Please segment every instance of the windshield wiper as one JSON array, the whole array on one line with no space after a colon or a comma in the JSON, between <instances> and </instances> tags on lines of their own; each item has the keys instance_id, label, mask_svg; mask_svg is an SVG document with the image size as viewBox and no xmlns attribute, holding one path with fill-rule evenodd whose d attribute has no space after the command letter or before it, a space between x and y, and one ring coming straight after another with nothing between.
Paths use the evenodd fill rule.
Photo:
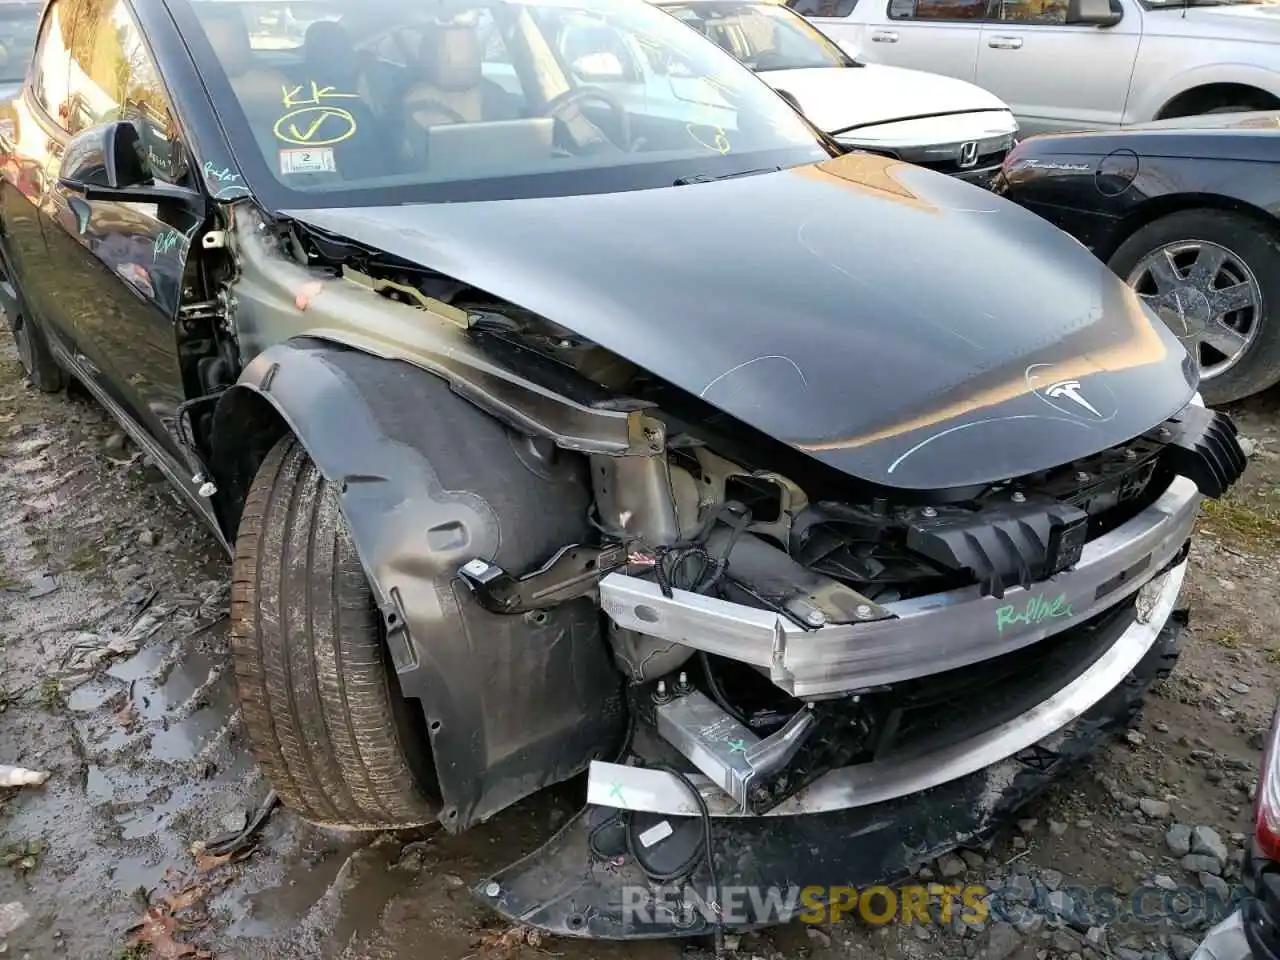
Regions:
<instances>
[{"instance_id":1,"label":"windshield wiper","mask_svg":"<svg viewBox=\"0 0 1280 960\"><path fill-rule=\"evenodd\" d=\"M745 177L780 171L782 166L772 166L718 175L702 174L679 178L674 181L673 185L677 186L711 182L735 178Z\"/></svg>"}]
</instances>

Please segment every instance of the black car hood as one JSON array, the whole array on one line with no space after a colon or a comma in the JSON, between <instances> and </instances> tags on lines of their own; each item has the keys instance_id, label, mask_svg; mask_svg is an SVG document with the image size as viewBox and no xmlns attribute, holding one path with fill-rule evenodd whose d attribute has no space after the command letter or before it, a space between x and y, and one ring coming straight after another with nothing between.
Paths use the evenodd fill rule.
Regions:
<instances>
[{"instance_id":1,"label":"black car hood","mask_svg":"<svg viewBox=\"0 0 1280 960\"><path fill-rule=\"evenodd\" d=\"M903 488L928 489L986 483L1060 465L1132 438L1181 410L1195 392L1196 368L1175 337L1146 311L1137 297L1076 241L1018 206L957 180L885 158L855 154L821 164L743 178L669 188L549 199L287 211L283 215L443 273L550 319L776 438L862 480Z\"/></svg>"}]
</instances>

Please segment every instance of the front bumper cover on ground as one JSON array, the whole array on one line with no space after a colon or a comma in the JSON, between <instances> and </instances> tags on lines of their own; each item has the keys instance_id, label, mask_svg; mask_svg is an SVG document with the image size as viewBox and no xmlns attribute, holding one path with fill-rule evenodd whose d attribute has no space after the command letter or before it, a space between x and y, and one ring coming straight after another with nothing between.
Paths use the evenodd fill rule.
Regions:
<instances>
[{"instance_id":1,"label":"front bumper cover on ground","mask_svg":"<svg viewBox=\"0 0 1280 960\"><path fill-rule=\"evenodd\" d=\"M877 776L867 777L854 767L836 770L764 817L732 815L727 803L718 803L709 823L719 891L754 888L758 895L737 899L736 929L787 921L765 891L800 887L865 886L904 879L920 863L988 835L1021 806L1130 719L1179 640L1183 618L1171 615L1186 568L1182 561L1152 582L1136 603L1137 618L1123 619L1104 629L1103 651L1088 669L1027 714L951 746L948 757L919 757L899 762L897 770L865 766ZM676 794L679 783L658 771L657 789L628 798L629 785L616 790L593 775L588 806L542 848L476 886L475 895L512 921L562 935L608 939L634 939L700 935L713 931L713 921L704 901L710 886L704 864L682 889L684 900L674 903L666 896L637 911L637 892L652 888L633 856L600 857L592 850L594 834L625 805L648 826L681 813L674 830L700 827L687 794ZM637 769L597 763L594 773ZM694 777L705 797L715 797L716 789ZM937 774L923 774L941 761L945 764Z\"/></svg>"}]
</instances>

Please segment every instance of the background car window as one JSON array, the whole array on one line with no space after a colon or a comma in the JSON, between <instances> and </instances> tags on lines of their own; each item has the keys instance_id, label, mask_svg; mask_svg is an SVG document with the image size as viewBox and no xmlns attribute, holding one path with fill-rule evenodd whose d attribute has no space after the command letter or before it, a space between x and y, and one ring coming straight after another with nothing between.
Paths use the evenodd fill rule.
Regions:
<instances>
[{"instance_id":1,"label":"background car window","mask_svg":"<svg viewBox=\"0 0 1280 960\"><path fill-rule=\"evenodd\" d=\"M755 71L779 70L844 66L848 61L847 55L801 16L783 6L770 2L740 2L736 0L702 0L694 4L665 6L667 11L707 37Z\"/></svg>"},{"instance_id":2,"label":"background car window","mask_svg":"<svg viewBox=\"0 0 1280 960\"><path fill-rule=\"evenodd\" d=\"M891 19L930 20L951 21L980 21L986 16L987 0L890 0L888 14Z\"/></svg>"},{"instance_id":3,"label":"background car window","mask_svg":"<svg viewBox=\"0 0 1280 960\"><path fill-rule=\"evenodd\" d=\"M56 121L65 128L68 118L67 95L70 53L67 44L67 33L62 16L63 5L56 0L50 6L42 30L34 57L32 73L32 92L36 102Z\"/></svg>"},{"instance_id":4,"label":"background car window","mask_svg":"<svg viewBox=\"0 0 1280 960\"><path fill-rule=\"evenodd\" d=\"M620 33L614 28L585 19L567 19L560 33L559 44L562 57L577 78L586 80L601 79L633 82L643 80L643 72Z\"/></svg>"},{"instance_id":5,"label":"background car window","mask_svg":"<svg viewBox=\"0 0 1280 960\"><path fill-rule=\"evenodd\" d=\"M856 7L857 0L788 0L787 5L800 15L808 17L824 17L839 18L848 17Z\"/></svg>"},{"instance_id":6,"label":"background car window","mask_svg":"<svg viewBox=\"0 0 1280 960\"><path fill-rule=\"evenodd\" d=\"M161 84L158 71L125 2L103 4L94 0L62 0L63 25L71 60L68 80L69 132L75 134L94 125L120 120L131 120L139 130L143 148L157 178L176 183L183 175L182 153L176 141L176 125Z\"/></svg>"},{"instance_id":7,"label":"background car window","mask_svg":"<svg viewBox=\"0 0 1280 960\"><path fill-rule=\"evenodd\" d=\"M1002 22L1053 24L1066 24L1067 0L999 0L995 18Z\"/></svg>"},{"instance_id":8,"label":"background car window","mask_svg":"<svg viewBox=\"0 0 1280 960\"><path fill-rule=\"evenodd\" d=\"M1067 21L1067 0L997 0L991 14L992 18L1001 22L1008 22L1053 25L1065 25ZM1110 6L1114 14L1123 15L1123 8L1118 0L1111 0Z\"/></svg>"}]
</instances>

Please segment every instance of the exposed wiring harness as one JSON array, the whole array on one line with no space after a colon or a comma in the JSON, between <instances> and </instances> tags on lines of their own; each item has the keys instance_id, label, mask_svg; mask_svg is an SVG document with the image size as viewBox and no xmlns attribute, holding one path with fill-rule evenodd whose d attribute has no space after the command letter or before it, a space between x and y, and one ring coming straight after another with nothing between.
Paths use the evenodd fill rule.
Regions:
<instances>
[{"instance_id":1,"label":"exposed wiring harness","mask_svg":"<svg viewBox=\"0 0 1280 960\"><path fill-rule=\"evenodd\" d=\"M666 871L656 871L647 865L637 852L635 842L635 824L629 818L625 824L625 834L628 853L651 881L661 883L688 877L690 880L700 864L705 861L708 875L710 901L709 906L712 916L715 952L718 957L724 953L724 933L722 909L720 902L720 890L713 856L711 818L706 802L697 787L685 773L667 764L655 763L646 766L667 773L681 782L693 798L699 811L702 845L694 848L689 857L677 867Z\"/></svg>"},{"instance_id":2,"label":"exposed wiring harness","mask_svg":"<svg viewBox=\"0 0 1280 960\"><path fill-rule=\"evenodd\" d=\"M714 590L724 579L732 551L751 521L751 511L738 501L726 501L706 511L697 530L689 539L651 549L654 559L654 575L665 597L670 598L676 588L704 594ZM613 856L600 848L599 838L604 831L620 824L624 834L626 851L651 882L662 883L691 877L704 861L708 873L715 952L718 957L724 953L724 928L719 886L713 854L711 816L704 798L686 773L666 764L649 762L648 768L663 771L680 781L693 798L699 813L702 842L676 867L659 871L652 868L638 853L636 825L626 809L618 809L588 831L587 842L592 855L601 860L610 860ZM745 724L740 712L733 708L715 678L708 658L702 652L701 661L712 696L727 713ZM707 538L719 521L730 527L730 535L715 556L706 547ZM621 762L627 755L635 727L635 709L633 705L629 711L627 731L615 762ZM594 528L606 536L618 538L618 532L606 528L593 509L587 517Z\"/></svg>"},{"instance_id":3,"label":"exposed wiring harness","mask_svg":"<svg viewBox=\"0 0 1280 960\"><path fill-rule=\"evenodd\" d=\"M670 598L676 588L698 593L708 593L718 585L724 576L733 549L751 521L751 511L738 501L726 501L707 510L696 533L687 540L659 547L654 550L657 560L654 570L656 579L665 597ZM706 541L717 522L723 522L730 527L730 534L719 554L713 557L706 547ZM688 563L693 560L700 564L691 568Z\"/></svg>"}]
</instances>

